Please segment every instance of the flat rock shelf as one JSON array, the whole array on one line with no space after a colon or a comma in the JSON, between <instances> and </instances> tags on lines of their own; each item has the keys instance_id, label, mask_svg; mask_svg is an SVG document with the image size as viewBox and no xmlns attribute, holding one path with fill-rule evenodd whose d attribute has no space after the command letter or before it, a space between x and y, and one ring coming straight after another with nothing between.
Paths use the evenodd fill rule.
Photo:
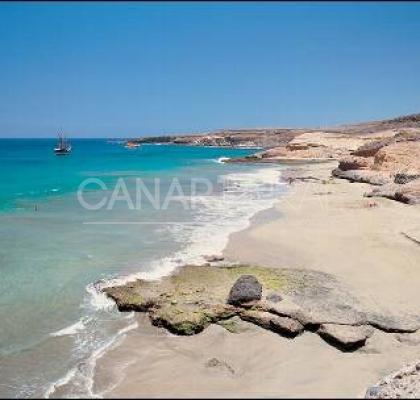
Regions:
<instances>
[{"instance_id":1,"label":"flat rock shelf","mask_svg":"<svg viewBox=\"0 0 420 400\"><path fill-rule=\"evenodd\" d=\"M354 351L363 346L377 329L387 332L413 333L420 329L420 321L416 318L401 318L370 313L369 310L361 310L356 298L351 296L344 286L330 275L314 271L279 268L270 268L249 265L203 266L188 265L180 268L172 274L155 281L138 280L119 286L104 288L104 292L115 301L119 311L134 311L147 313L153 325L163 327L177 335L191 335L199 333L212 323L219 323L231 332L235 331L235 317L293 339L307 330L317 333L321 338L341 351ZM262 292L258 299L230 304L229 297L244 279L249 280L251 276L254 284L261 285Z\"/></svg>"}]
</instances>

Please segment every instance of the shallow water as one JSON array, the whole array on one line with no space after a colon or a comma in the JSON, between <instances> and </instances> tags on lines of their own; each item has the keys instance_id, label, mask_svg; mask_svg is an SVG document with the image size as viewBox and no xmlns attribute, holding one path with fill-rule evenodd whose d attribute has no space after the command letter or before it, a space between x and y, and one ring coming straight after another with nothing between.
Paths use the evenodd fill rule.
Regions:
<instances>
[{"instance_id":1,"label":"shallow water","mask_svg":"<svg viewBox=\"0 0 420 400\"><path fill-rule=\"evenodd\" d=\"M218 148L146 145L133 151L103 140L73 140L73 154L59 158L52 153L53 140L0 140L0 293L0 396L94 396L92 377L96 359L125 332L136 327L133 315L116 313L114 305L97 291L101 286L138 277L157 278L186 262L202 262L203 255L222 251L230 233L245 228L255 213L270 206L281 191L278 167L256 167L218 163L219 158L250 154L253 150ZM102 191L93 183L83 197L93 204L104 198L110 200L117 180L123 178L129 195L137 209L130 209L128 201L116 201L112 209L85 210L81 205L75 192L86 178L99 178L107 188ZM158 207L144 197L136 205L136 177L153 193L157 179L161 196ZM162 206L175 179L177 183L174 195L163 210ZM191 181L198 178L205 179L211 184L211 190L201 183L192 190Z\"/></svg>"}]
</instances>

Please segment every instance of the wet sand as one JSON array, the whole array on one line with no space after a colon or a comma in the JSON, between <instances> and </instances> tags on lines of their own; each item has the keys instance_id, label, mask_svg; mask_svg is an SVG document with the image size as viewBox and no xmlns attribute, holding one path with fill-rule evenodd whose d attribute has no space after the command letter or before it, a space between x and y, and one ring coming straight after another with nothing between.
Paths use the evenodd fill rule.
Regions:
<instances>
[{"instance_id":1,"label":"wet sand","mask_svg":"<svg viewBox=\"0 0 420 400\"><path fill-rule=\"evenodd\" d=\"M106 397L355 397L364 396L366 388L387 374L420 357L420 345L398 341L398 334L376 331L363 348L351 353L345 353L329 345L312 332L306 332L292 340L241 321L241 333L231 333L220 326L212 325L200 334L190 337L176 337L159 328L152 327L144 314L139 316L140 328L128 333L116 347L98 360L95 379L95 390ZM255 217L250 229L232 235L224 254L229 260L274 267L301 268L327 272L346 284L366 309L392 315L418 314L420 299L417 294L420 286L420 246L402 233L419 238L420 210L419 206L409 206L385 199L366 199L362 195L370 186L329 178L333 163L307 165L305 175L320 179L290 184L288 193L281 198L273 210L266 211Z\"/></svg>"}]
</instances>

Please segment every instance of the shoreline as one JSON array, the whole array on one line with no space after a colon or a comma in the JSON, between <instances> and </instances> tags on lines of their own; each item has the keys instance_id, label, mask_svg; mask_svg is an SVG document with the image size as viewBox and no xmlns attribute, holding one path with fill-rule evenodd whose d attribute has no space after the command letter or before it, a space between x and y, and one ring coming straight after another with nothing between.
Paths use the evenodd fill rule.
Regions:
<instances>
[{"instance_id":1,"label":"shoreline","mask_svg":"<svg viewBox=\"0 0 420 400\"><path fill-rule=\"evenodd\" d=\"M144 271L118 275L117 277L108 279L101 279L97 282L88 284L86 288L90 301L96 309L107 309L115 307L115 303L103 293L104 288L123 285L141 279L156 281L173 274L186 263L191 262L205 263L205 255L221 254L228 241L228 232L246 229L254 216L260 212L262 206L264 211L273 206L276 198L257 198L256 203L242 210L243 199L240 203L241 212L235 212L237 219L230 221L230 226L226 227L227 232L220 232L216 239L215 235L225 223L221 220L213 230L204 225L198 230L204 235L198 235L203 239L208 236L213 237L213 241L207 244L200 240L189 244L167 257L156 259L155 263L157 267ZM239 179L239 186L255 186L256 191L260 190L259 185L272 184L278 179L279 184L276 183L275 194L278 190L282 191L282 184L279 178L281 173L280 168L254 165L252 169L240 170L232 172L224 172L220 175L230 179ZM78 366L75 366L64 376L50 384L45 395L50 396L64 396L73 390L73 386L80 386ZM102 347L89 356L84 363L90 365L90 369L94 371L96 362L112 348L117 345L126 333L124 329L114 336ZM73 334L73 327L78 324L80 320L73 324L67 326L52 334L52 336L60 336L64 331L64 335ZM89 396L97 393L94 389L88 387L86 392ZM130 327L137 321L130 319ZM228 223L232 216L225 216ZM251 219L246 215L251 212ZM221 197L217 202L223 202ZM79 393L85 393L83 388ZM210 203L209 210L213 209ZM182 258L185 262L180 264ZM228 198L228 202L233 201ZM257 211L253 211L254 207Z\"/></svg>"},{"instance_id":2,"label":"shoreline","mask_svg":"<svg viewBox=\"0 0 420 400\"><path fill-rule=\"evenodd\" d=\"M233 334L218 325L211 325L200 334L189 337L172 336L162 329L151 326L145 315L138 315L142 329L128 333L119 347L112 350L99 361L95 380L100 387L105 375L111 374L116 365L126 364L124 377L120 375L117 385L103 394L107 397L190 396L212 397L261 396L307 396L348 397L363 396L367 388L384 376L400 368L406 362L412 362L415 358L413 345L406 342L404 334L376 332L364 348L353 353L343 353L329 346L309 331L294 339L288 339L243 322L243 333ZM338 220L355 217L346 217L347 213L357 213L364 224L353 223L348 234L363 233L364 239L374 244L378 240L372 227L385 211L398 221L404 215L409 222L418 210L387 199L378 199L374 207L365 206L369 200L361 197L368 185L333 179L330 184L315 182L297 182L277 200L274 207L260 211L252 217L248 228L230 235L228 243L223 253L228 260L272 267L304 268L331 273L347 284L363 305L374 311L410 314L420 306L413 295L420 282L420 275L409 262L404 264L403 272L411 269L410 279L405 279L399 271L387 271L391 276L385 276L383 280L393 282L395 288L405 282L405 292L400 295L390 287L381 289L382 281L374 287L372 280L362 283L368 276L345 266L337 267L337 259L343 261L343 254L333 250L329 259L324 256L325 265L314 262L322 251L302 240L295 241L294 234L306 235L298 218L317 203L314 221L326 216L318 211L323 203ZM420 247L392 231L392 240L398 237L397 248L410 251L405 256L419 259ZM312 176L329 179L330 167L325 164L305 164L302 168ZM222 360L215 368L209 368L207 362L213 358ZM338 225L333 230L335 235L344 235L343 226ZM333 365L343 369L332 376L329 372ZM294 210L293 204L298 199L301 203L299 210ZM337 251L337 245L332 241L328 246ZM385 232L382 238L389 238L390 232ZM370 293L366 294L366 286L371 286ZM242 348L247 348L247 356L243 354ZM374 279L380 279L380 274L374 274ZM359 250L364 248L358 242Z\"/></svg>"}]
</instances>

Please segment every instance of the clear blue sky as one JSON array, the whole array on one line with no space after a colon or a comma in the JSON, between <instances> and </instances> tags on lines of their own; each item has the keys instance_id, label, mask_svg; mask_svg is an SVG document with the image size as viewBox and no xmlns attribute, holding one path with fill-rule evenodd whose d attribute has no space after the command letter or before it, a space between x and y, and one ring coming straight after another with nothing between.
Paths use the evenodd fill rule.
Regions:
<instances>
[{"instance_id":1,"label":"clear blue sky","mask_svg":"<svg viewBox=\"0 0 420 400\"><path fill-rule=\"evenodd\" d=\"M316 126L390 117L420 111L420 4L374 3L363 4L349 3L212 3L87 3L16 3L0 3L0 137L53 137L61 126L72 137L111 137L198 131L228 127L294 126Z\"/></svg>"}]
</instances>

